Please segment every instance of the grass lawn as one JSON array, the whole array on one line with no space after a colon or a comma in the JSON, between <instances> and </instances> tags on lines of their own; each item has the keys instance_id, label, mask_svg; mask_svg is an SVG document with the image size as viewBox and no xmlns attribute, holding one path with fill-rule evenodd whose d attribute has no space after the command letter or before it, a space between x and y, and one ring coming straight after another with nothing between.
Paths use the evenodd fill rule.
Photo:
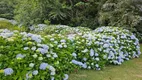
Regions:
<instances>
[{"instance_id":1,"label":"grass lawn","mask_svg":"<svg viewBox=\"0 0 142 80\"><path fill-rule=\"evenodd\" d=\"M90 70L81 70L76 73L71 74L69 80L142 80L142 55L138 58L132 59L123 63L121 66L117 66L111 65L104 68L105 69L100 71ZM141 46L141 53L142 51L142 44Z\"/></svg>"}]
</instances>

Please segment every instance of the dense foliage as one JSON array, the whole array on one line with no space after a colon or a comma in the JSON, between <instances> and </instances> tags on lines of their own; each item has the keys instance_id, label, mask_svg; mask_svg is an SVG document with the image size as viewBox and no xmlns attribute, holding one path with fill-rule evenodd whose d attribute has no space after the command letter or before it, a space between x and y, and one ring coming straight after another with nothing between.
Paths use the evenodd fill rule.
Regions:
<instances>
[{"instance_id":1,"label":"dense foliage","mask_svg":"<svg viewBox=\"0 0 142 80\"><path fill-rule=\"evenodd\" d=\"M74 50L73 46L72 46L70 41L65 38L61 35L52 35L44 36L44 38L39 35L32 34L30 33L13 31L13 32L6 30L1 30L0 37L0 43L1 41L0 50L1 56L0 63L1 65L0 66L2 70L1 71L5 73L0 75L2 80L12 79L16 80L16 79L20 80L21 79L28 79L32 78L33 80L36 79L40 80L41 78L42 80L49 79L54 80L54 77L56 80L60 80L64 78L64 80L67 80L68 76L67 74L71 71L75 69L76 67L70 61L74 58L71 56L71 52L75 51ZM60 46L65 45L62 47Z\"/></svg>"},{"instance_id":2,"label":"dense foliage","mask_svg":"<svg viewBox=\"0 0 142 80\"><path fill-rule=\"evenodd\" d=\"M7 29L12 30L25 31L27 29L24 27L16 26L18 25L17 21L13 20L9 20L4 18L0 18L0 29Z\"/></svg>"},{"instance_id":3,"label":"dense foliage","mask_svg":"<svg viewBox=\"0 0 142 80\"><path fill-rule=\"evenodd\" d=\"M139 57L140 53L140 48L138 39L130 32L127 30L122 28L114 27L104 27L98 28L94 31L88 30L81 28L72 28L76 32L74 33L70 32L66 34L62 33L65 29L60 30L60 29L61 28L65 28L68 32L72 29L69 27L61 27L60 25L60 27L56 27L57 29L55 29L54 33L43 36L30 33L14 31L4 30L5 29L0 30L0 68L1 66L0 72L1 72L0 76L2 80L12 79L16 80L17 79L21 80L26 79L39 79L46 80L44 79L59 80L67 80L69 76L67 75L70 73L75 71L80 68L101 70L106 64L115 64L119 65L123 63L125 60L130 60L128 59ZM58 32L57 33L58 28L60 31Z\"/></svg>"},{"instance_id":4,"label":"dense foliage","mask_svg":"<svg viewBox=\"0 0 142 80\"><path fill-rule=\"evenodd\" d=\"M79 69L89 69L100 70L104 68L104 66L111 64L120 65L126 60L139 57L141 53L140 50L139 41L142 41L142 6L141 8L142 2L141 0L0 0L0 78L3 80L48 80L67 80L69 76L68 75L69 73L77 71ZM102 27L98 28L98 26L119 26L117 27ZM75 27L77 26L85 26L83 27ZM95 29L93 31L90 29ZM28 32L21 32L26 31Z\"/></svg>"},{"instance_id":5,"label":"dense foliage","mask_svg":"<svg viewBox=\"0 0 142 80\"><path fill-rule=\"evenodd\" d=\"M0 0L0 17L11 19L14 17L14 10L15 0Z\"/></svg>"},{"instance_id":6,"label":"dense foliage","mask_svg":"<svg viewBox=\"0 0 142 80\"><path fill-rule=\"evenodd\" d=\"M93 29L101 25L106 26L110 25L112 26L125 27L123 26L132 27L137 27L136 26L140 28L139 22L140 24L141 19L140 19L142 15L141 16L142 11L141 6L142 1L140 0L29 0L31 1L27 0L1 0L0 3L1 8L0 9L0 16L12 19L10 18L15 18L18 22L23 24L24 25L28 25L34 24L43 23L47 21L51 22L53 24L61 24L73 26L83 26L93 28Z\"/></svg>"}]
</instances>

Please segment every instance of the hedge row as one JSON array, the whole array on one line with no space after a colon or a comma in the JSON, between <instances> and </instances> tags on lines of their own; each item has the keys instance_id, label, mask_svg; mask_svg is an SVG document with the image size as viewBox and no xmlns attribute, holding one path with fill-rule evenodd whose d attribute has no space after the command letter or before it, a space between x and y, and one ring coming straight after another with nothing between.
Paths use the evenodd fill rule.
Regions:
<instances>
[{"instance_id":1,"label":"hedge row","mask_svg":"<svg viewBox=\"0 0 142 80\"><path fill-rule=\"evenodd\" d=\"M141 53L138 39L130 32L127 30L121 28L113 27L102 27L92 31L87 31L74 33L65 35L61 34L52 34L44 36L42 36L30 33L14 31L4 30L0 30L0 76L2 80L17 80L15 79L21 80L25 79L36 80L34 79L41 80L39 79L46 80L67 80L69 76L67 75L72 72L73 72L77 69L83 68L84 69L90 69L101 70L107 64L115 64L119 65L123 63L125 60L129 60L129 59L138 57Z\"/></svg>"}]
</instances>

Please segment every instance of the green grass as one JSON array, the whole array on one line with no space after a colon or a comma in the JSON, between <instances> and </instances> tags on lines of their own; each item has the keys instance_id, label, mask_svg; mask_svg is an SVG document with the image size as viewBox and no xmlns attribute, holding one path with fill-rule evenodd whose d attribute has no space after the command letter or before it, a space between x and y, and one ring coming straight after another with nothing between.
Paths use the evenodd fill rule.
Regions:
<instances>
[{"instance_id":1,"label":"green grass","mask_svg":"<svg viewBox=\"0 0 142 80\"><path fill-rule=\"evenodd\" d=\"M124 62L122 65L118 66L111 65L106 67L102 70L101 71L89 70L81 70L76 73L71 74L69 80L142 80L142 55L138 58L137 58ZM142 44L141 46L141 53L142 51Z\"/></svg>"}]
</instances>

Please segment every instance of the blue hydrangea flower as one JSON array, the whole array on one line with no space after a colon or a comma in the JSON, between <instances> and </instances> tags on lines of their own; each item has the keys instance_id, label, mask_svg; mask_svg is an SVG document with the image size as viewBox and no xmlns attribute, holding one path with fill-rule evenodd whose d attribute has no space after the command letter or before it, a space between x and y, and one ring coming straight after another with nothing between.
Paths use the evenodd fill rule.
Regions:
<instances>
[{"instance_id":1,"label":"blue hydrangea flower","mask_svg":"<svg viewBox=\"0 0 142 80\"><path fill-rule=\"evenodd\" d=\"M101 60L97 57L97 58L94 59L97 61Z\"/></svg>"},{"instance_id":2,"label":"blue hydrangea flower","mask_svg":"<svg viewBox=\"0 0 142 80\"><path fill-rule=\"evenodd\" d=\"M141 53L140 49L138 52L138 55L142 54Z\"/></svg>"},{"instance_id":3,"label":"blue hydrangea flower","mask_svg":"<svg viewBox=\"0 0 142 80\"><path fill-rule=\"evenodd\" d=\"M72 64L73 63L77 65L83 65L83 63L75 60L72 60Z\"/></svg>"},{"instance_id":4,"label":"blue hydrangea flower","mask_svg":"<svg viewBox=\"0 0 142 80\"><path fill-rule=\"evenodd\" d=\"M81 51L85 53L88 52L88 49L84 49L85 50Z\"/></svg>"},{"instance_id":5,"label":"blue hydrangea flower","mask_svg":"<svg viewBox=\"0 0 142 80\"><path fill-rule=\"evenodd\" d=\"M47 68L48 64L46 63L41 63L39 68L42 70L45 70Z\"/></svg>"},{"instance_id":6,"label":"blue hydrangea flower","mask_svg":"<svg viewBox=\"0 0 142 80\"><path fill-rule=\"evenodd\" d=\"M104 48L108 48L109 46L109 44L104 44L103 46Z\"/></svg>"},{"instance_id":7,"label":"blue hydrangea flower","mask_svg":"<svg viewBox=\"0 0 142 80\"><path fill-rule=\"evenodd\" d=\"M56 39L52 38L51 37L50 41L54 41Z\"/></svg>"},{"instance_id":8,"label":"blue hydrangea flower","mask_svg":"<svg viewBox=\"0 0 142 80\"><path fill-rule=\"evenodd\" d=\"M41 36L39 35L33 35L31 36L32 40L36 41L37 43L41 43Z\"/></svg>"},{"instance_id":9,"label":"blue hydrangea flower","mask_svg":"<svg viewBox=\"0 0 142 80\"><path fill-rule=\"evenodd\" d=\"M96 64L95 67L98 68L99 66L100 65Z\"/></svg>"},{"instance_id":10,"label":"blue hydrangea flower","mask_svg":"<svg viewBox=\"0 0 142 80\"><path fill-rule=\"evenodd\" d=\"M24 47L24 50L28 50L30 48L28 47Z\"/></svg>"},{"instance_id":11,"label":"blue hydrangea flower","mask_svg":"<svg viewBox=\"0 0 142 80\"><path fill-rule=\"evenodd\" d=\"M32 72L30 70L26 75L26 79L32 78L33 76L32 77Z\"/></svg>"},{"instance_id":12,"label":"blue hydrangea flower","mask_svg":"<svg viewBox=\"0 0 142 80\"><path fill-rule=\"evenodd\" d=\"M90 51L90 56L94 56L94 50L92 48Z\"/></svg>"},{"instance_id":13,"label":"blue hydrangea flower","mask_svg":"<svg viewBox=\"0 0 142 80\"><path fill-rule=\"evenodd\" d=\"M55 68L52 66L50 66L49 69L50 70L53 72L55 72Z\"/></svg>"},{"instance_id":14,"label":"blue hydrangea flower","mask_svg":"<svg viewBox=\"0 0 142 80\"><path fill-rule=\"evenodd\" d=\"M50 47L44 44L42 44L41 47L48 50L49 48Z\"/></svg>"},{"instance_id":15,"label":"blue hydrangea flower","mask_svg":"<svg viewBox=\"0 0 142 80\"><path fill-rule=\"evenodd\" d=\"M95 56L99 56L99 54L97 53L95 53Z\"/></svg>"},{"instance_id":16,"label":"blue hydrangea flower","mask_svg":"<svg viewBox=\"0 0 142 80\"><path fill-rule=\"evenodd\" d=\"M129 36L132 38L130 39L134 39L137 38L133 35Z\"/></svg>"},{"instance_id":17,"label":"blue hydrangea flower","mask_svg":"<svg viewBox=\"0 0 142 80\"><path fill-rule=\"evenodd\" d=\"M96 70L101 70L101 68L96 68Z\"/></svg>"},{"instance_id":18,"label":"blue hydrangea flower","mask_svg":"<svg viewBox=\"0 0 142 80\"><path fill-rule=\"evenodd\" d=\"M34 47L31 48L31 50L35 51L36 49L35 45Z\"/></svg>"},{"instance_id":19,"label":"blue hydrangea flower","mask_svg":"<svg viewBox=\"0 0 142 80\"><path fill-rule=\"evenodd\" d=\"M51 75L55 75L55 71L53 71L49 74Z\"/></svg>"},{"instance_id":20,"label":"blue hydrangea flower","mask_svg":"<svg viewBox=\"0 0 142 80\"><path fill-rule=\"evenodd\" d=\"M65 78L62 80L68 80L69 77L68 74L64 74Z\"/></svg>"},{"instance_id":21,"label":"blue hydrangea flower","mask_svg":"<svg viewBox=\"0 0 142 80\"><path fill-rule=\"evenodd\" d=\"M5 76L10 75L14 72L12 68L7 68L3 70L5 71L4 72Z\"/></svg>"},{"instance_id":22,"label":"blue hydrangea flower","mask_svg":"<svg viewBox=\"0 0 142 80\"><path fill-rule=\"evenodd\" d=\"M62 43L66 43L66 40L63 39L59 41Z\"/></svg>"},{"instance_id":23,"label":"blue hydrangea flower","mask_svg":"<svg viewBox=\"0 0 142 80\"><path fill-rule=\"evenodd\" d=\"M127 60L129 60L129 58L124 58Z\"/></svg>"},{"instance_id":24,"label":"blue hydrangea flower","mask_svg":"<svg viewBox=\"0 0 142 80\"><path fill-rule=\"evenodd\" d=\"M51 80L54 80L56 78L52 77L51 76Z\"/></svg>"},{"instance_id":25,"label":"blue hydrangea flower","mask_svg":"<svg viewBox=\"0 0 142 80\"><path fill-rule=\"evenodd\" d=\"M48 50L46 49L40 48L36 49L38 50L42 53L40 54L44 54L48 52Z\"/></svg>"},{"instance_id":26,"label":"blue hydrangea flower","mask_svg":"<svg viewBox=\"0 0 142 80\"><path fill-rule=\"evenodd\" d=\"M72 53L72 56L75 57L78 55L76 53Z\"/></svg>"},{"instance_id":27,"label":"blue hydrangea flower","mask_svg":"<svg viewBox=\"0 0 142 80\"><path fill-rule=\"evenodd\" d=\"M87 68L87 64L85 62L82 66L83 68Z\"/></svg>"},{"instance_id":28,"label":"blue hydrangea flower","mask_svg":"<svg viewBox=\"0 0 142 80\"><path fill-rule=\"evenodd\" d=\"M74 60L70 61L75 64L83 67L83 68L87 68L87 67L86 63L82 64L84 63Z\"/></svg>"},{"instance_id":29,"label":"blue hydrangea flower","mask_svg":"<svg viewBox=\"0 0 142 80\"><path fill-rule=\"evenodd\" d=\"M91 69L91 66L88 66L88 69Z\"/></svg>"},{"instance_id":30,"label":"blue hydrangea flower","mask_svg":"<svg viewBox=\"0 0 142 80\"><path fill-rule=\"evenodd\" d=\"M34 70L32 73L33 75L37 75L38 74L38 70Z\"/></svg>"},{"instance_id":31,"label":"blue hydrangea flower","mask_svg":"<svg viewBox=\"0 0 142 80\"><path fill-rule=\"evenodd\" d=\"M28 33L27 36L30 37L33 35L30 33Z\"/></svg>"},{"instance_id":32,"label":"blue hydrangea flower","mask_svg":"<svg viewBox=\"0 0 142 80\"><path fill-rule=\"evenodd\" d=\"M64 48L67 48L67 45L64 45Z\"/></svg>"},{"instance_id":33,"label":"blue hydrangea flower","mask_svg":"<svg viewBox=\"0 0 142 80\"><path fill-rule=\"evenodd\" d=\"M115 53L110 52L108 58L109 59L113 59L115 57L114 54Z\"/></svg>"},{"instance_id":34,"label":"blue hydrangea flower","mask_svg":"<svg viewBox=\"0 0 142 80\"><path fill-rule=\"evenodd\" d=\"M29 66L29 67L33 68L35 64L34 63L30 63Z\"/></svg>"},{"instance_id":35,"label":"blue hydrangea flower","mask_svg":"<svg viewBox=\"0 0 142 80\"><path fill-rule=\"evenodd\" d=\"M106 59L107 57L107 55L105 55L104 54L103 59Z\"/></svg>"},{"instance_id":36,"label":"blue hydrangea flower","mask_svg":"<svg viewBox=\"0 0 142 80\"><path fill-rule=\"evenodd\" d=\"M59 57L58 56L56 53L52 56L55 58Z\"/></svg>"},{"instance_id":37,"label":"blue hydrangea flower","mask_svg":"<svg viewBox=\"0 0 142 80\"><path fill-rule=\"evenodd\" d=\"M83 60L86 61L87 61L87 58L84 57Z\"/></svg>"},{"instance_id":38,"label":"blue hydrangea flower","mask_svg":"<svg viewBox=\"0 0 142 80\"><path fill-rule=\"evenodd\" d=\"M48 58L52 56L49 54L46 55L47 59Z\"/></svg>"},{"instance_id":39,"label":"blue hydrangea flower","mask_svg":"<svg viewBox=\"0 0 142 80\"><path fill-rule=\"evenodd\" d=\"M17 60L19 58L24 58L26 56L22 54L17 54L16 56Z\"/></svg>"},{"instance_id":40,"label":"blue hydrangea flower","mask_svg":"<svg viewBox=\"0 0 142 80\"><path fill-rule=\"evenodd\" d=\"M64 47L60 44L57 46L60 48Z\"/></svg>"}]
</instances>

